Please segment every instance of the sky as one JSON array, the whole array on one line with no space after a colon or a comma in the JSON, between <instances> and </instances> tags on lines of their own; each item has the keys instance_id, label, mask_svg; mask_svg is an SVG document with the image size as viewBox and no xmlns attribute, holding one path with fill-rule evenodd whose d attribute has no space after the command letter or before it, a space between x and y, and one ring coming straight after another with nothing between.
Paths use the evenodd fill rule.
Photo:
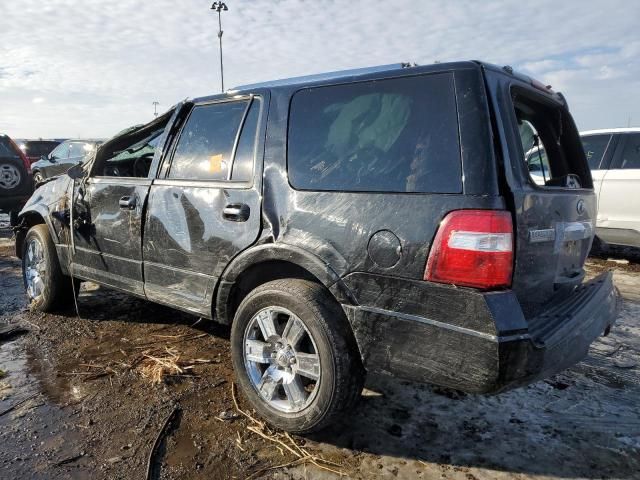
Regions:
<instances>
[{"instance_id":1,"label":"sky","mask_svg":"<svg viewBox=\"0 0 640 480\"><path fill-rule=\"evenodd\" d=\"M401 0L378 1L226 0L229 10L222 13L225 87L299 75L401 62L428 63L474 59L512 66L565 93L579 130L640 125L640 1L548 0L523 1ZM129 126L151 120L156 100L161 112L185 98L220 92L217 14L210 10L211 0L119 0L111 2L92 0L3 0L0 9L0 131L15 138L108 137Z\"/></svg>"}]
</instances>

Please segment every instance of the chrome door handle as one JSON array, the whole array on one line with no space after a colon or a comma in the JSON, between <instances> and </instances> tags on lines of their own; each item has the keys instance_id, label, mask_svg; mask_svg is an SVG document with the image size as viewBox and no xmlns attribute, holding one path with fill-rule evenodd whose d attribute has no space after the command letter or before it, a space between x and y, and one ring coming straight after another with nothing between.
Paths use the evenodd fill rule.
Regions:
<instances>
[{"instance_id":1,"label":"chrome door handle","mask_svg":"<svg viewBox=\"0 0 640 480\"><path fill-rule=\"evenodd\" d=\"M136 197L134 196L122 196L119 201L119 205L120 209L127 210L134 210L136 206Z\"/></svg>"},{"instance_id":2,"label":"chrome door handle","mask_svg":"<svg viewBox=\"0 0 640 480\"><path fill-rule=\"evenodd\" d=\"M225 206L223 210L223 219L236 222L244 222L249 218L250 214L250 207L245 204L230 204Z\"/></svg>"}]
</instances>

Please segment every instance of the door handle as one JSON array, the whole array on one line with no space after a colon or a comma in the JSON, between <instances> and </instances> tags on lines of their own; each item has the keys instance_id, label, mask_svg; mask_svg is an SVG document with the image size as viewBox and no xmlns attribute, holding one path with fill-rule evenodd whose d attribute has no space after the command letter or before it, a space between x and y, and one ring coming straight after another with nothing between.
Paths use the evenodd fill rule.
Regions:
<instances>
[{"instance_id":1,"label":"door handle","mask_svg":"<svg viewBox=\"0 0 640 480\"><path fill-rule=\"evenodd\" d=\"M136 197L134 196L122 196L119 201L119 205L120 209L127 210L131 210L135 209L136 205Z\"/></svg>"},{"instance_id":2,"label":"door handle","mask_svg":"<svg viewBox=\"0 0 640 480\"><path fill-rule=\"evenodd\" d=\"M246 204L230 204L223 208L223 218L230 221L239 222L243 222L249 219L250 213L250 207Z\"/></svg>"}]
</instances>

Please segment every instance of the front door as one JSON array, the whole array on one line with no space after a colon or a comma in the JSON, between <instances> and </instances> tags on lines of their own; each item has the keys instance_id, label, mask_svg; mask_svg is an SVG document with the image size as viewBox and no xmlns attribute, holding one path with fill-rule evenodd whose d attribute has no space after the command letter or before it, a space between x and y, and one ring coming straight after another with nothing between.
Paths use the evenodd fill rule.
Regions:
<instances>
[{"instance_id":1,"label":"front door","mask_svg":"<svg viewBox=\"0 0 640 480\"><path fill-rule=\"evenodd\" d=\"M92 177L87 181L82 202L76 201L74 238L75 242L75 254L73 254L73 275L91 280L140 295L144 294L142 277L141 236L141 224L143 209L151 181L146 179L108 177Z\"/></svg>"},{"instance_id":2,"label":"front door","mask_svg":"<svg viewBox=\"0 0 640 480\"><path fill-rule=\"evenodd\" d=\"M207 317L211 315L212 296L216 282L226 266L234 256L255 242L260 232L261 218L261 155L265 118L263 112L266 102L257 97L248 97L230 101L198 103L192 106L172 147L167 150L172 154L164 160L159 176L151 186L143 239L143 265L146 296L151 300L172 305Z\"/></svg>"},{"instance_id":3,"label":"front door","mask_svg":"<svg viewBox=\"0 0 640 480\"><path fill-rule=\"evenodd\" d=\"M149 171L171 111L147 125L131 130L107 142L98 153L91 167L92 174L85 182L76 181L73 225L74 232L73 275L142 296L144 295L141 245L142 239L142 225L147 199L153 176Z\"/></svg>"}]
</instances>

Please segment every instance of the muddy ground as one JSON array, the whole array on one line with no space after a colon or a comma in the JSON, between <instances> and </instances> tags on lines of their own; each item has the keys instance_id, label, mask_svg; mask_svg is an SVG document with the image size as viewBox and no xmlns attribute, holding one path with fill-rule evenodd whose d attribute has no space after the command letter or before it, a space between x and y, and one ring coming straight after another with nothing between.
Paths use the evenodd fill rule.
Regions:
<instances>
[{"instance_id":1,"label":"muddy ground","mask_svg":"<svg viewBox=\"0 0 640 480\"><path fill-rule=\"evenodd\" d=\"M9 231L4 228L0 248L0 341L0 479L145 479L151 462L151 479L204 479L249 478L308 479L340 478L335 474L308 463L270 470L264 470L296 459L289 451L247 429L254 424L236 412L232 398L228 330L172 310L88 284L83 284L77 315L74 309L54 316L29 312L23 292L19 261L13 256ZM587 359L569 371L550 380L494 397L475 396L386 378L369 382L356 411L330 430L296 441L314 454L340 465L331 467L351 478L463 479L526 478L640 478L640 274L636 265L607 262L606 258L589 262L590 273L612 268L626 302L612 334L594 344ZM165 356L167 347L193 368L155 384L143 375L144 355ZM158 436L167 417L176 411L163 436ZM160 446L149 461L150 451L157 438Z\"/></svg>"}]
</instances>

